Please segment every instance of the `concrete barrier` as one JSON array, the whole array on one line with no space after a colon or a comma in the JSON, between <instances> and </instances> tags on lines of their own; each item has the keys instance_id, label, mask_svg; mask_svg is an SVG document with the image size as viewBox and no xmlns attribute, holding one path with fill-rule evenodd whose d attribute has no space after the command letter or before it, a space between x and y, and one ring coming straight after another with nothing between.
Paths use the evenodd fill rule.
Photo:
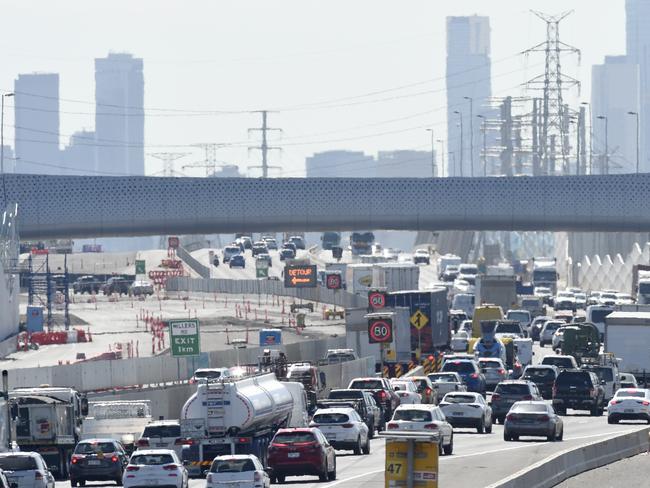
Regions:
<instances>
[{"instance_id":1,"label":"concrete barrier","mask_svg":"<svg viewBox=\"0 0 650 488\"><path fill-rule=\"evenodd\" d=\"M576 448L564 450L488 487L489 488L550 488L571 477L586 471L647 451L649 443L650 428L646 427L633 432L584 445Z\"/></svg>"}]
</instances>

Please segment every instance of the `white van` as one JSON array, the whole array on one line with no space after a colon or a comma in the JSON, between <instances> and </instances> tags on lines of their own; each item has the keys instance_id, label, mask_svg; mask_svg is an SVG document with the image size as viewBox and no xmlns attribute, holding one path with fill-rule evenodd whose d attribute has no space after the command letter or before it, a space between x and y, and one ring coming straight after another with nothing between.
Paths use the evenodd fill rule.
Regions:
<instances>
[{"instance_id":1,"label":"white van","mask_svg":"<svg viewBox=\"0 0 650 488\"><path fill-rule=\"evenodd\" d=\"M589 305L586 310L586 317L585 321L592 323L598 328L600 335L601 341L605 340L604 339L605 325L605 317L614 311L614 308L610 306L600 305Z\"/></svg>"},{"instance_id":2,"label":"white van","mask_svg":"<svg viewBox=\"0 0 650 488\"><path fill-rule=\"evenodd\" d=\"M475 302L475 294L458 293L453 297L451 309L456 310L462 310L466 314L468 318L472 318L474 310Z\"/></svg>"}]
</instances>

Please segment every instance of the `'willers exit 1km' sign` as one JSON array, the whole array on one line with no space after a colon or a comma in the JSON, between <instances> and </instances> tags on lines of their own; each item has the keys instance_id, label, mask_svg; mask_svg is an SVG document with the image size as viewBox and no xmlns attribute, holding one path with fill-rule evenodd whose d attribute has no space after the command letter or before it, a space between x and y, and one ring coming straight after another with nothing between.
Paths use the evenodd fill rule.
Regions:
<instances>
[{"instance_id":1,"label":"'willers exit 1km' sign","mask_svg":"<svg viewBox=\"0 0 650 488\"><path fill-rule=\"evenodd\" d=\"M200 355L200 334L199 321L195 319L177 319L168 321L170 336L171 353L173 357L196 356Z\"/></svg>"}]
</instances>

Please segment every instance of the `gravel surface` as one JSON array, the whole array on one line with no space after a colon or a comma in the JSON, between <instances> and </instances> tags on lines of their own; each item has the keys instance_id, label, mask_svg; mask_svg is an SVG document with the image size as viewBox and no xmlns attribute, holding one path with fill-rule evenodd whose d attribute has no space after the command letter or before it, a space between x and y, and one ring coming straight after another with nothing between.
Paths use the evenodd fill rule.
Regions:
<instances>
[{"instance_id":1,"label":"gravel surface","mask_svg":"<svg viewBox=\"0 0 650 488\"><path fill-rule=\"evenodd\" d=\"M556 488L583 488L588 486L602 488L650 488L650 478L648 474L650 470L650 456L644 453L633 457L627 458L617 462L592 470L588 471L565 481L556 486Z\"/></svg>"}]
</instances>

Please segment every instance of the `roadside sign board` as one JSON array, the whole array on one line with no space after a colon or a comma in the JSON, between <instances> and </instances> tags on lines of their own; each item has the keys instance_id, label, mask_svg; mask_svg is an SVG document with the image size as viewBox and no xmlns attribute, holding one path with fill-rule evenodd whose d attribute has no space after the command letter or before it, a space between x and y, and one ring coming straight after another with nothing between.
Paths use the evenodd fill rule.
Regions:
<instances>
[{"instance_id":1,"label":"roadside sign board","mask_svg":"<svg viewBox=\"0 0 650 488\"><path fill-rule=\"evenodd\" d=\"M408 446L408 442L390 439L386 439L385 470L385 488L407 487L407 468Z\"/></svg>"},{"instance_id":2,"label":"roadside sign board","mask_svg":"<svg viewBox=\"0 0 650 488\"><path fill-rule=\"evenodd\" d=\"M419 308L410 316L410 322L416 329L420 330L428 324L429 320L426 314L424 314Z\"/></svg>"},{"instance_id":3,"label":"roadside sign board","mask_svg":"<svg viewBox=\"0 0 650 488\"><path fill-rule=\"evenodd\" d=\"M375 309L382 309L386 307L386 292L383 291L371 290L368 294L369 307Z\"/></svg>"},{"instance_id":4,"label":"roadside sign board","mask_svg":"<svg viewBox=\"0 0 650 488\"><path fill-rule=\"evenodd\" d=\"M393 323L391 318L368 318L368 331L369 343L389 343L393 342Z\"/></svg>"},{"instance_id":5,"label":"roadside sign board","mask_svg":"<svg viewBox=\"0 0 650 488\"><path fill-rule=\"evenodd\" d=\"M145 260L135 260L135 274L138 275L142 275L146 274L146 264Z\"/></svg>"},{"instance_id":6,"label":"roadside sign board","mask_svg":"<svg viewBox=\"0 0 650 488\"><path fill-rule=\"evenodd\" d=\"M175 236L171 236L169 237L168 238L168 247L171 248L176 249L180 247L180 242L179 237Z\"/></svg>"},{"instance_id":7,"label":"roadside sign board","mask_svg":"<svg viewBox=\"0 0 650 488\"><path fill-rule=\"evenodd\" d=\"M292 264L285 266L284 275L284 282L285 288L315 288L317 285L317 267L314 265L298 265Z\"/></svg>"},{"instance_id":8,"label":"roadside sign board","mask_svg":"<svg viewBox=\"0 0 650 488\"><path fill-rule=\"evenodd\" d=\"M266 267L256 267L256 278L268 278L268 266Z\"/></svg>"},{"instance_id":9,"label":"roadside sign board","mask_svg":"<svg viewBox=\"0 0 650 488\"><path fill-rule=\"evenodd\" d=\"M199 321L196 319L173 319L168 321L170 338L171 355L175 357L198 356L200 353L200 332Z\"/></svg>"},{"instance_id":10,"label":"roadside sign board","mask_svg":"<svg viewBox=\"0 0 650 488\"><path fill-rule=\"evenodd\" d=\"M331 274L326 274L326 279L325 277L326 284L326 288L329 289L341 289L342 285L342 279L340 274L338 273L329 273Z\"/></svg>"},{"instance_id":11,"label":"roadside sign board","mask_svg":"<svg viewBox=\"0 0 650 488\"><path fill-rule=\"evenodd\" d=\"M385 469L385 488L407 487L407 476L412 475L414 488L438 488L438 443L420 441L387 439L386 444ZM409 443L413 451L413 470L409 474L408 465L408 455Z\"/></svg>"}]
</instances>

